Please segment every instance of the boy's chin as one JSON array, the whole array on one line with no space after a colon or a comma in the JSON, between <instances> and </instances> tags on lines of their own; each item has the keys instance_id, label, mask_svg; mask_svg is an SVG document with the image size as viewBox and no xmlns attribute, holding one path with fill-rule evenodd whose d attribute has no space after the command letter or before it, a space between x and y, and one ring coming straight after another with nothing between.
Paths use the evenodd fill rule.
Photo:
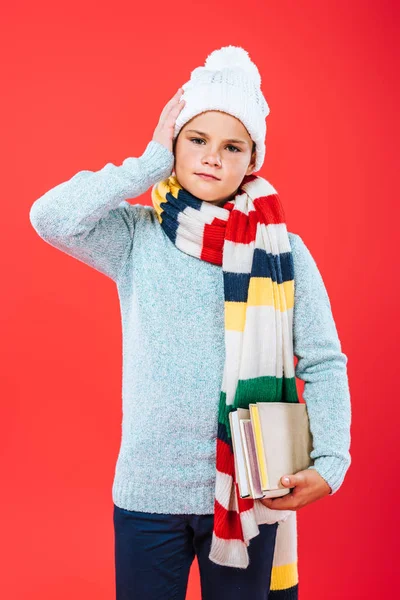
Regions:
<instances>
[{"instance_id":1,"label":"boy's chin","mask_svg":"<svg viewBox=\"0 0 400 600\"><path fill-rule=\"evenodd\" d=\"M186 182L186 180L180 181L177 176L177 180L179 184L184 189L200 200L211 204L216 205L224 204L228 199L216 199L212 196L212 192L211 190L207 193L202 185L197 185L191 181ZM171 173L176 177L175 172Z\"/></svg>"},{"instance_id":2,"label":"boy's chin","mask_svg":"<svg viewBox=\"0 0 400 600\"><path fill-rule=\"evenodd\" d=\"M193 186L188 191L192 193L194 196L200 200L204 201L211 204L217 204L225 201L222 199L216 199L210 194L205 194L203 190L200 190Z\"/></svg>"}]
</instances>

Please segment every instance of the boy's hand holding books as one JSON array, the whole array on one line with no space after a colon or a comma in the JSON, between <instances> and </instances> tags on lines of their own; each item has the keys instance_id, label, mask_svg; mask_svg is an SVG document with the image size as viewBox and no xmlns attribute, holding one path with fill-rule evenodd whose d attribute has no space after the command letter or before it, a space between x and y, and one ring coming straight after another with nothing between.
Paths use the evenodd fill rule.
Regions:
<instances>
[{"instance_id":1,"label":"boy's hand holding books","mask_svg":"<svg viewBox=\"0 0 400 600\"><path fill-rule=\"evenodd\" d=\"M325 480L315 469L305 469L294 474L285 476L281 478L281 483L287 488L293 488L289 494L282 497L274 498L260 498L261 502L269 508L276 510L297 510L309 504L330 494L332 490L328 483Z\"/></svg>"},{"instance_id":2,"label":"boy's hand holding books","mask_svg":"<svg viewBox=\"0 0 400 600\"><path fill-rule=\"evenodd\" d=\"M290 402L257 402L249 404L247 409L238 407L229 413L229 418L235 466L235 476L241 497L259 499L266 506L272 509L295 510L331 493L331 488L313 466L313 461L310 456L313 445L306 404ZM284 477L290 477L288 482Z\"/></svg>"}]
</instances>

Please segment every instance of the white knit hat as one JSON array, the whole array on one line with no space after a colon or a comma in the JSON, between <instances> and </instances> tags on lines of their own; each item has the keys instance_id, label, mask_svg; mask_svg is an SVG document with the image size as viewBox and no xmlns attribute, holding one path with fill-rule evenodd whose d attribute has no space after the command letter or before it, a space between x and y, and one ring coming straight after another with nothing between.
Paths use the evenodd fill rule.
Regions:
<instances>
[{"instance_id":1,"label":"white knit hat","mask_svg":"<svg viewBox=\"0 0 400 600\"><path fill-rule=\"evenodd\" d=\"M252 139L256 144L256 162L254 172L260 169L264 161L265 154L266 118L270 111L269 107L260 89L261 77L256 65L250 59L247 51L240 47L229 45L213 51L207 58L204 65L193 70L189 81L182 85L184 92L181 97L186 101L176 120L174 131L174 140L181 128L197 114L210 110L219 110L235 116L243 123Z\"/></svg>"}]
</instances>

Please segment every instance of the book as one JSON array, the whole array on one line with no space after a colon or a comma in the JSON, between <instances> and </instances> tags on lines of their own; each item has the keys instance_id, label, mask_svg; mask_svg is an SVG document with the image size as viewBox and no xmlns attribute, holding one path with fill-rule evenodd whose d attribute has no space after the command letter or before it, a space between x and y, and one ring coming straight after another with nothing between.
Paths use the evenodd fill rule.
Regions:
<instances>
[{"instance_id":1,"label":"book","mask_svg":"<svg viewBox=\"0 0 400 600\"><path fill-rule=\"evenodd\" d=\"M243 444L245 458L246 470L248 477L251 498L262 498L264 495L261 486L261 482L258 468L257 459L256 448L253 429L250 419L242 419L239 421L242 437L245 441Z\"/></svg>"},{"instance_id":2,"label":"book","mask_svg":"<svg viewBox=\"0 0 400 600\"><path fill-rule=\"evenodd\" d=\"M279 497L290 493L290 489L283 486L280 480L282 476L289 475L308 468L314 462L310 456L313 446L306 403L272 402L257 402L249 404L249 409L240 408L230 412L229 416L232 438L236 478L241 498L255 498Z\"/></svg>"}]
</instances>

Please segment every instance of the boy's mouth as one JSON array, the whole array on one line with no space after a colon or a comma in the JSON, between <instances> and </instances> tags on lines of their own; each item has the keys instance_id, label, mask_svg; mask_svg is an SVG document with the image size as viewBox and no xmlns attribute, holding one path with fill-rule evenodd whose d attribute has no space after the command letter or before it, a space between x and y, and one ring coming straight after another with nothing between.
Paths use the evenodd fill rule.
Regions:
<instances>
[{"instance_id":1,"label":"boy's mouth","mask_svg":"<svg viewBox=\"0 0 400 600\"><path fill-rule=\"evenodd\" d=\"M198 176L205 180L213 181L213 180L217 181L220 180L216 177L208 174L202 173L194 173Z\"/></svg>"}]
</instances>

